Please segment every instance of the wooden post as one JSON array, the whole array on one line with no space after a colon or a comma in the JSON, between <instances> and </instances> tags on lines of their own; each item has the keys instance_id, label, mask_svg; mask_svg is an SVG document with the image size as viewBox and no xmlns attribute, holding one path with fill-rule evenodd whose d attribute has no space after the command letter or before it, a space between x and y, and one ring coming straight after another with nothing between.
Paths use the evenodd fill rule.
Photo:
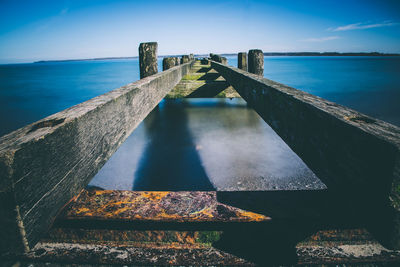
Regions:
<instances>
[{"instance_id":1,"label":"wooden post","mask_svg":"<svg viewBox=\"0 0 400 267\"><path fill-rule=\"evenodd\" d=\"M242 52L238 53L238 68L243 70L246 71L247 71L247 53L245 52Z\"/></svg>"},{"instance_id":2,"label":"wooden post","mask_svg":"<svg viewBox=\"0 0 400 267\"><path fill-rule=\"evenodd\" d=\"M262 76L263 76L264 66L264 56L262 50L256 49L252 49L254 50L249 50L248 59L248 72Z\"/></svg>"},{"instance_id":3,"label":"wooden post","mask_svg":"<svg viewBox=\"0 0 400 267\"><path fill-rule=\"evenodd\" d=\"M157 42L149 42L147 43L140 43L139 48L139 57L140 75L140 79L150 76L157 73L158 72L157 57L157 50L158 46Z\"/></svg>"}]
</instances>

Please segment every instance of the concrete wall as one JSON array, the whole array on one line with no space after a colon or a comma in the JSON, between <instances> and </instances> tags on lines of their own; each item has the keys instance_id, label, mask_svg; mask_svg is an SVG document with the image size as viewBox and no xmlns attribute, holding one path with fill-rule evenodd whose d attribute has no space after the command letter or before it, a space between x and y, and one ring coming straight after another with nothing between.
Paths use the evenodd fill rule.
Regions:
<instances>
[{"instance_id":1,"label":"concrete wall","mask_svg":"<svg viewBox=\"0 0 400 267\"><path fill-rule=\"evenodd\" d=\"M149 113L181 79L184 75L188 73L194 61L192 61L127 85L55 114L37 122L22 128L0 138L0 255L7 253L18 253L29 250L52 223L61 207L87 185L90 180L138 125Z\"/></svg>"},{"instance_id":2,"label":"concrete wall","mask_svg":"<svg viewBox=\"0 0 400 267\"><path fill-rule=\"evenodd\" d=\"M230 66L226 66L213 61L211 66L220 73L257 112L303 160L331 190L338 192L338 198L349 197L349 206L353 200L359 202L371 213L371 220L375 220L382 233L382 237L386 244L400 249L400 128L385 122L370 117L345 107L301 91Z\"/></svg>"}]
</instances>

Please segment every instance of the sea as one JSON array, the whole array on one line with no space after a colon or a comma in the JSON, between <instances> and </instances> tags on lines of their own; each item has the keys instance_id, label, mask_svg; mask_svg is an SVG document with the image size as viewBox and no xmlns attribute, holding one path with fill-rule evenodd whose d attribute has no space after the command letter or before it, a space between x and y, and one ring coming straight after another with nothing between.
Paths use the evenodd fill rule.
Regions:
<instances>
[{"instance_id":1,"label":"sea","mask_svg":"<svg viewBox=\"0 0 400 267\"><path fill-rule=\"evenodd\" d=\"M178 100L163 100L137 128L90 182L89 186L104 189L137 190L219 190L223 191L238 190L250 191L265 190L295 190L322 189L326 187L307 166L253 110L241 99L182 99ZM0 65L0 136L4 135L47 116L139 79L139 68L138 59L113 59ZM298 56L264 57L264 77L324 98L393 124L400 127L400 57ZM228 56L228 65L237 66L237 57ZM162 66L159 58L159 69Z\"/></svg>"}]
</instances>

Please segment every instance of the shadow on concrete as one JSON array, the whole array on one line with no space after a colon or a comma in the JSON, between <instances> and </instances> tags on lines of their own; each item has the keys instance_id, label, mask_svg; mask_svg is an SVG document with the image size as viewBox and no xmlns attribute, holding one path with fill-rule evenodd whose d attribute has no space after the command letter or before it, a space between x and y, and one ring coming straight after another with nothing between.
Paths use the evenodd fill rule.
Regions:
<instances>
[{"instance_id":1,"label":"shadow on concrete","mask_svg":"<svg viewBox=\"0 0 400 267\"><path fill-rule=\"evenodd\" d=\"M210 71L211 69L211 67L204 67L200 68L198 71L197 69L197 73L206 73Z\"/></svg>"},{"instance_id":2,"label":"shadow on concrete","mask_svg":"<svg viewBox=\"0 0 400 267\"><path fill-rule=\"evenodd\" d=\"M219 73L217 73L209 72L205 74L198 79L199 80L215 81L216 80L221 76Z\"/></svg>"},{"instance_id":3,"label":"shadow on concrete","mask_svg":"<svg viewBox=\"0 0 400 267\"><path fill-rule=\"evenodd\" d=\"M213 82L208 82L198 88L187 96L185 97L188 98L210 98L214 97L229 87L229 84L225 81L211 81Z\"/></svg>"},{"instance_id":4,"label":"shadow on concrete","mask_svg":"<svg viewBox=\"0 0 400 267\"><path fill-rule=\"evenodd\" d=\"M166 101L164 104L157 106L149 115L147 119L143 121L147 134L150 140L140 161L139 167L135 174L135 179L132 190L142 191L151 190L182 191L188 190L205 191L215 190L213 186L209 180L203 167L194 142L187 126L187 115L183 104L178 101L170 102Z\"/></svg>"},{"instance_id":5,"label":"shadow on concrete","mask_svg":"<svg viewBox=\"0 0 400 267\"><path fill-rule=\"evenodd\" d=\"M367 229L372 236L384 244L384 240L374 225L378 224L382 227L382 220L386 215L382 203L373 205L365 202L359 202L349 196L341 195L329 190L307 190L303 191L281 191L259 192L217 192L218 201L247 210L264 214L272 218L271 223L252 227L232 230L225 229L220 239L212 246L255 263L260 266L281 265L295 265L298 260L296 252L296 245L321 230L333 229L337 230L356 229ZM347 244L355 243L364 238L355 231L355 236L345 236ZM341 241L340 237L335 241Z\"/></svg>"}]
</instances>

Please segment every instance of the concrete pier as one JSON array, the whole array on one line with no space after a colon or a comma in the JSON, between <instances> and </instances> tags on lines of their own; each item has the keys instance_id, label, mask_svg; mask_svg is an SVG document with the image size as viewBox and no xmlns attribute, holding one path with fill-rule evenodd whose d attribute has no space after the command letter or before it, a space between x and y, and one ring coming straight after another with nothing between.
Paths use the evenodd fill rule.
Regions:
<instances>
[{"instance_id":1,"label":"concrete pier","mask_svg":"<svg viewBox=\"0 0 400 267\"><path fill-rule=\"evenodd\" d=\"M248 59L248 71L251 73L261 76L263 76L264 68L264 56L262 50L256 49L252 49L254 50L249 50Z\"/></svg>"},{"instance_id":2,"label":"concrete pier","mask_svg":"<svg viewBox=\"0 0 400 267\"><path fill-rule=\"evenodd\" d=\"M247 53L245 52L241 52L239 53L238 54L238 68L243 70L245 71L249 70L247 68Z\"/></svg>"},{"instance_id":3,"label":"concrete pier","mask_svg":"<svg viewBox=\"0 0 400 267\"><path fill-rule=\"evenodd\" d=\"M140 75L140 79L150 76L157 73L158 72L157 55L157 50L158 46L157 42L150 42L148 43L141 43L139 46L139 57Z\"/></svg>"},{"instance_id":4,"label":"concrete pier","mask_svg":"<svg viewBox=\"0 0 400 267\"><path fill-rule=\"evenodd\" d=\"M65 262L73 264L160 265L195 265L200 262L205 265L222 266L257 266L309 264L390 263L400 262L400 252L391 249L400 249L400 128L321 98L262 77L264 59L262 50L250 50L247 65L246 53L238 53L238 68L227 66L227 60L219 55L210 54L211 59L193 60L193 54L163 59L163 72L157 73L157 43L142 43L139 47L140 80L129 84L57 113L19 129L0 138L0 262L4 255L13 260L20 256L39 262ZM212 184L213 191L142 191L89 189L85 187L97 172L143 120L164 98L180 98L184 97L241 97L246 101L239 108L253 108L302 160L329 188L321 190L271 190L271 180L254 179L247 175L239 180L236 173L230 174L226 184L218 174ZM201 153L205 146L186 141L183 145ZM354 221L349 220L354 210L350 206L359 208L364 217ZM227 174L220 160L225 155L217 154L216 166ZM240 135L234 140L248 145L241 131L237 131ZM226 134L212 134L213 141L217 135L227 140ZM243 150L235 149L237 155L243 158ZM260 162L267 166L265 157L259 156ZM222 125L233 128L230 120ZM355 229L329 229L337 226ZM260 150L259 138L253 138ZM161 156L161 160L169 164L168 158ZM196 128L211 133L201 126ZM176 127L172 127L176 138Z\"/></svg>"}]
</instances>

